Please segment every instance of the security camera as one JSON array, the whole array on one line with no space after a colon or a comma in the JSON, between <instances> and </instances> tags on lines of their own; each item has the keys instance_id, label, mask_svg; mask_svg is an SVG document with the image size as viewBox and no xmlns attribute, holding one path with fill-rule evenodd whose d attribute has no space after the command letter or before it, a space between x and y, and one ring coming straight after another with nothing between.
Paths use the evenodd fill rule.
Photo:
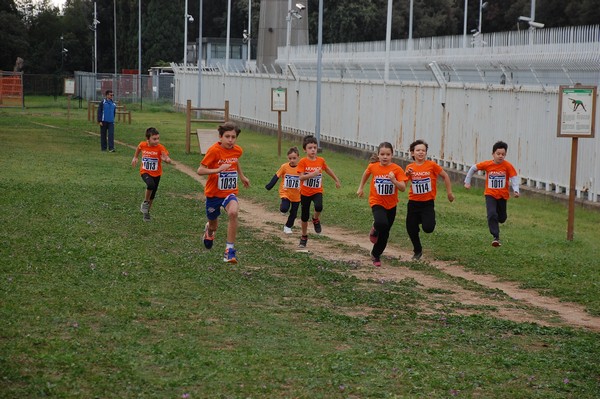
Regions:
<instances>
[{"instance_id":1,"label":"security camera","mask_svg":"<svg viewBox=\"0 0 600 399\"><path fill-rule=\"evenodd\" d=\"M533 21L528 21L529 26L532 28L537 28L539 29L544 28L545 25L542 23L537 22Z\"/></svg>"},{"instance_id":2,"label":"security camera","mask_svg":"<svg viewBox=\"0 0 600 399\"><path fill-rule=\"evenodd\" d=\"M299 13L294 13L293 15L297 20L298 18L298 20L302 18L302 15L298 14Z\"/></svg>"},{"instance_id":3,"label":"security camera","mask_svg":"<svg viewBox=\"0 0 600 399\"><path fill-rule=\"evenodd\" d=\"M519 16L518 20L521 21L528 22L532 20L530 17L523 16Z\"/></svg>"},{"instance_id":4,"label":"security camera","mask_svg":"<svg viewBox=\"0 0 600 399\"><path fill-rule=\"evenodd\" d=\"M187 17L187 18L190 23L194 22L194 20L193 16L188 14Z\"/></svg>"},{"instance_id":5,"label":"security camera","mask_svg":"<svg viewBox=\"0 0 600 399\"><path fill-rule=\"evenodd\" d=\"M63 51L62 49L63 53L67 53L68 51L68 49L64 48L63 47Z\"/></svg>"},{"instance_id":6,"label":"security camera","mask_svg":"<svg viewBox=\"0 0 600 399\"><path fill-rule=\"evenodd\" d=\"M299 8L297 9L301 11L303 10L307 7L306 6L300 3L296 3L296 8Z\"/></svg>"}]
</instances>

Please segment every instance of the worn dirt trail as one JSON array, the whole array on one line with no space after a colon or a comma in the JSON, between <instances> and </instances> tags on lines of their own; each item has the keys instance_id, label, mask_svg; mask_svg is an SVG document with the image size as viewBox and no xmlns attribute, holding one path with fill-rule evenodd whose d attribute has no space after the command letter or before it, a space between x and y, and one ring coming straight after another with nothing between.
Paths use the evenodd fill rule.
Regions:
<instances>
[{"instance_id":1,"label":"worn dirt trail","mask_svg":"<svg viewBox=\"0 0 600 399\"><path fill-rule=\"evenodd\" d=\"M534 291L520 288L517 283L502 281L492 275L476 274L457 264L424 258L421 260L430 264L446 276L440 277L403 267L386 266L386 258L410 259L412 252L402 250L392 243L387 246L383 259L383 266L379 268L373 267L368 256L371 246L365 234L358 234L336 227L325 225L321 235L329 240L309 239L307 250L323 259L346 262L354 266L348 273L365 280L388 281L414 280L426 291L430 300L426 311L438 313L448 305L452 305L452 312L466 315L471 314L487 314L491 316L517 322L530 322L545 326L568 326L600 332L600 317L590 316L581 305L562 301L556 298L543 296ZM295 227L294 234L287 236L281 230L285 219L280 213L269 210L261 205L241 197L239 222L263 232L265 236L274 235L281 237L289 249L298 251L299 229ZM196 174L196 170L173 160L173 167L204 185L206 179ZM470 284L461 284L462 281L474 283L478 286L497 291L467 288ZM114 140L119 144L135 150L134 146ZM99 136L98 133L87 131L88 134Z\"/></svg>"},{"instance_id":2,"label":"worn dirt trail","mask_svg":"<svg viewBox=\"0 0 600 399\"><path fill-rule=\"evenodd\" d=\"M410 259L412 253L398 248L393 243L389 243L383 258L383 266L379 268L373 267L368 255L371 245L365 234L359 235L334 226L325 225L321 234L329 240L309 239L307 250L318 257L334 261L343 261L355 266L348 272L358 278L382 281L400 281L406 279L413 279L425 290L429 290L427 294L430 299L428 306L430 312L438 312L449 304L457 304L451 308L453 312L464 314L486 313L492 316L518 322L531 322L546 326L567 326L583 328L600 333L600 318L589 315L581 305L563 302L556 298L546 297L530 290L520 288L516 283L500 281L492 275L482 275L473 273L459 265L424 258L423 261L428 263L447 276L440 277L403 267L386 266L386 258ZM240 219L241 223L261 231L266 235L281 236L289 250L296 250L299 238L299 228L295 227L294 234L287 236L281 231L285 217L243 197L242 191ZM205 178L197 175L195 170L174 161L173 167L204 184ZM461 284L462 280L473 282L482 287L498 291L465 288L469 284Z\"/></svg>"}]
</instances>

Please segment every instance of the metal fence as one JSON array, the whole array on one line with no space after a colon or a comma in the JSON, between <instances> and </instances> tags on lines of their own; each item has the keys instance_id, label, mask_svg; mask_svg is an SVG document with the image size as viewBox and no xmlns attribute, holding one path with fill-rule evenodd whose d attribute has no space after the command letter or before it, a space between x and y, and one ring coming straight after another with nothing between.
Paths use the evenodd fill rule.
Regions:
<instances>
[{"instance_id":1,"label":"metal fence","mask_svg":"<svg viewBox=\"0 0 600 399\"><path fill-rule=\"evenodd\" d=\"M226 99L230 104L230 117L256 126L277 129L277 113L271 111L271 90L278 87L287 88L287 112L282 113L283 130L303 135L316 133L316 99L320 86L321 106L319 132L322 141L359 149L373 150L382 141L393 142L398 157L408 158L409 143L420 137L430 144L428 155L448 169L463 172L474 163L491 157L491 147L498 139L509 143L508 159L517 166L524 185L544 191L565 195L569 186L570 139L557 138L559 84L569 84L575 81L574 76L589 74L590 79L581 83L597 85L600 81L600 36L595 36L595 42L573 44L562 49L551 44L527 44L528 51L515 55L516 47L508 46L502 50L501 45L487 51L492 53L498 69L488 70L482 66L490 64L490 56L479 48L456 49L464 55L444 64L444 57L419 56L407 50L405 64L413 67L407 70L412 79L383 79L381 72L378 77L368 78L357 68L343 75L324 77L318 85L315 64L299 62L297 57L288 74L250 72L228 72L220 68L218 71L203 71L199 76L197 68L178 68L175 64L175 105L182 105L189 99L198 107L198 93L200 93L202 107L219 107ZM580 145L576 189L579 200L597 203L600 200L600 138L582 139L584 144ZM517 66L525 65L529 56L537 64L528 70L534 79L527 79L528 84L514 79ZM438 80L428 65L434 60L452 71L444 70L445 79ZM513 71L513 78L506 76L504 82L500 81L500 73ZM377 62L372 60L370 65L384 65L380 54ZM589 28L595 35L599 32L598 27ZM580 54L579 44L588 49ZM600 112L596 110L596 120L600 120ZM543 70L547 81L541 80ZM548 45L555 50L548 52Z\"/></svg>"},{"instance_id":2,"label":"metal fence","mask_svg":"<svg viewBox=\"0 0 600 399\"><path fill-rule=\"evenodd\" d=\"M121 74L95 74L87 72L75 71L75 85L76 97L83 100L96 101L103 98L104 93L108 90L112 90L114 94L114 98L123 101L132 103L141 102L156 102L163 101L172 102L174 89L174 74L141 75Z\"/></svg>"}]
</instances>

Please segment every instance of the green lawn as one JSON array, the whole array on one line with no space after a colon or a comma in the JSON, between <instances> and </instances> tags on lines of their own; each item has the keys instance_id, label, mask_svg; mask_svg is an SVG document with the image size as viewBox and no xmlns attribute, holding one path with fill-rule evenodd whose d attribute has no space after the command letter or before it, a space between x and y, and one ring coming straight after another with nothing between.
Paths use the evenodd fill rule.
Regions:
<instances>
[{"instance_id":1,"label":"green lawn","mask_svg":"<svg viewBox=\"0 0 600 399\"><path fill-rule=\"evenodd\" d=\"M0 138L3 144L0 212L0 398L57 398L399 398L403 397L554 398L596 398L600 396L600 341L597 334L578 329L542 327L534 324L511 322L491 316L462 316L448 308L430 313L431 293L409 278L400 282L360 280L345 273L351 266L286 251L279 236L265 241L253 239L259 233L242 225L237 245L244 256L238 266L223 265L219 254L202 248L203 204L196 198L202 187L194 180L166 165L150 223L143 224L139 208L144 187L137 169L130 166L133 150L121 145L114 154L100 153L96 125L87 121L87 110L72 109L67 121L65 99L27 98L28 109L0 109ZM575 241L566 241L566 205L524 196L509 202L509 220L502 230L504 245L498 249L490 247L481 190L467 191L455 184L456 202L449 205L442 190L437 200L438 228L423 239L428 256L459 263L472 270L519 282L522 286L586 306L593 315L600 315L599 272L600 213L577 208ZM327 151L323 154L344 185L338 191L327 177L323 222L366 233L372 221L368 204L354 194L367 161ZM169 112L169 107L144 104L144 111L134 109L132 125L118 124L117 139L133 146L141 140L147 126L156 126L173 159L195 168L201 156L184 152L184 114ZM253 187L240 193L277 210L277 193L263 189L284 158L278 158L276 138L244 130L238 143L246 150L242 162ZM393 233L400 245L410 247L403 225L405 193ZM420 267L406 262L401 267Z\"/></svg>"}]
</instances>

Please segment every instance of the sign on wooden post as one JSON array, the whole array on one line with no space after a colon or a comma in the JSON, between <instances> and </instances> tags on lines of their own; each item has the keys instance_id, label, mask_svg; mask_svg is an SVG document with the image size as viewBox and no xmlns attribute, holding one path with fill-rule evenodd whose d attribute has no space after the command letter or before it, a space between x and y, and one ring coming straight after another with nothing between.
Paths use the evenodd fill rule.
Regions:
<instances>
[{"instance_id":1,"label":"sign on wooden post","mask_svg":"<svg viewBox=\"0 0 600 399\"><path fill-rule=\"evenodd\" d=\"M272 88L271 95L271 109L278 112L278 156L281 156L282 125L281 116L281 112L287 112L287 89L279 87L277 88Z\"/></svg>"},{"instance_id":2,"label":"sign on wooden post","mask_svg":"<svg viewBox=\"0 0 600 399\"><path fill-rule=\"evenodd\" d=\"M559 97L557 131L557 137L571 137L572 141L570 175L569 201L568 212L567 240L572 241L574 236L574 215L576 191L576 183L578 140L580 137L587 138L594 138L595 132L596 96L597 90L597 86L583 86L578 84L574 86L559 86Z\"/></svg>"}]
</instances>

